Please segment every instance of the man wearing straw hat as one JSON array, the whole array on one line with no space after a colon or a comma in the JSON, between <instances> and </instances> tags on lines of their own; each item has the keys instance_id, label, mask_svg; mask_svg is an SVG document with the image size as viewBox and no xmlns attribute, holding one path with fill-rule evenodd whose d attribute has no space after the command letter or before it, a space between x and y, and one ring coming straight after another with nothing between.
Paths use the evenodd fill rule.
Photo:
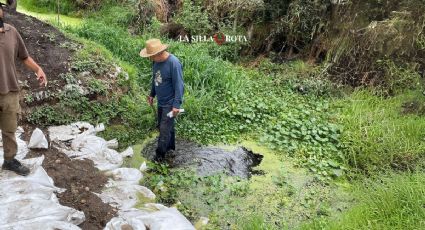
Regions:
<instances>
[{"instance_id":1,"label":"man wearing straw hat","mask_svg":"<svg viewBox=\"0 0 425 230\"><path fill-rule=\"evenodd\" d=\"M152 84L150 94L147 98L148 103L153 107L153 100L156 95L157 99L158 112L157 116L159 129L160 133L158 141L158 145L156 151L155 161L160 162L164 159L167 151L171 150L175 150L175 141L174 118L179 114L182 102L184 90L183 74L182 65L178 59L178 58L166 51L168 47L166 44L162 44L159 39L151 39L146 41L146 47L140 51L140 57L149 58L153 63L153 67Z\"/></svg>"}]
</instances>

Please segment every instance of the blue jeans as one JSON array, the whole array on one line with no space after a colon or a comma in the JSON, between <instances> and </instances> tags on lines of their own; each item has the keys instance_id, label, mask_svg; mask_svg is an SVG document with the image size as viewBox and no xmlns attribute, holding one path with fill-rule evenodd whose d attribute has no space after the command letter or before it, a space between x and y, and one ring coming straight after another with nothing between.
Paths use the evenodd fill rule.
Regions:
<instances>
[{"instance_id":1,"label":"blue jeans","mask_svg":"<svg viewBox=\"0 0 425 230\"><path fill-rule=\"evenodd\" d=\"M157 149L156 150L156 155L161 158L165 157L166 152L170 150L175 150L175 135L174 122L174 118L170 118L166 116L168 112L172 111L172 107L158 107L158 126L160 134L159 136Z\"/></svg>"}]
</instances>

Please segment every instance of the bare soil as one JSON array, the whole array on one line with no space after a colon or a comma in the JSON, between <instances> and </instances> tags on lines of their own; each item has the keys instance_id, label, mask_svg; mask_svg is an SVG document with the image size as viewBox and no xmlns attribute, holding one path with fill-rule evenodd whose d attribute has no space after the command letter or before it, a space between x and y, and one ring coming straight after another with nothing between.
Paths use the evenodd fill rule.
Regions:
<instances>
[{"instance_id":1,"label":"bare soil","mask_svg":"<svg viewBox=\"0 0 425 230\"><path fill-rule=\"evenodd\" d=\"M11 12L5 9L5 22L13 26L17 29L24 41L30 55L43 69L47 76L49 82L47 90L51 91L56 91L65 85L65 81L60 76L61 74L69 72L70 66L70 61L73 51L64 45L73 41L68 39L58 30L54 27L35 18L16 12ZM21 95L24 95L27 91L36 92L46 90L44 87L40 87L35 75L33 72L25 67L22 62L17 61L17 65L18 79L22 82L21 89ZM44 100L37 102L39 103L49 101L49 97ZM22 102L23 110L27 106Z\"/></svg>"},{"instance_id":2,"label":"bare soil","mask_svg":"<svg viewBox=\"0 0 425 230\"><path fill-rule=\"evenodd\" d=\"M90 160L73 160L61 152L55 147L51 147L47 150L31 150L27 157L35 157L43 155L45 158L42 165L49 175L54 181L55 186L66 189L65 192L57 194L61 205L68 206L84 212L86 219L79 227L86 230L99 229L103 229L108 222L116 215L117 210L108 204L105 203L97 196L92 192L100 193L109 179L101 172L95 168L94 163Z\"/></svg>"}]
</instances>

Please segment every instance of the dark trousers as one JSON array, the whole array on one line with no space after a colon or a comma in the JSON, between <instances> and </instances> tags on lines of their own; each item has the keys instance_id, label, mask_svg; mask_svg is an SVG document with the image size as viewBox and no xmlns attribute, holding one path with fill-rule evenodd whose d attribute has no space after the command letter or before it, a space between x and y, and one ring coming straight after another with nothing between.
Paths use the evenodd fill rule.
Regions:
<instances>
[{"instance_id":1,"label":"dark trousers","mask_svg":"<svg viewBox=\"0 0 425 230\"><path fill-rule=\"evenodd\" d=\"M172 109L172 107L158 107L158 125L160 134L159 137L158 142L158 146L156 150L156 153L158 157L165 157L166 152L170 150L175 150L175 135L174 122L174 118L171 118L167 117L167 113L169 113Z\"/></svg>"}]
</instances>

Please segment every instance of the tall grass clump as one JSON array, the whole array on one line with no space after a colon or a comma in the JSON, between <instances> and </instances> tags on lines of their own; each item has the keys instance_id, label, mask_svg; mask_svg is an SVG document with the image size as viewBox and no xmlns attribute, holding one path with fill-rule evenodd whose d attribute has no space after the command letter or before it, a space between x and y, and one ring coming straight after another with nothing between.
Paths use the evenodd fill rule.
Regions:
<instances>
[{"instance_id":1,"label":"tall grass clump","mask_svg":"<svg viewBox=\"0 0 425 230\"><path fill-rule=\"evenodd\" d=\"M305 225L300 229L341 230L371 230L390 229L394 230L417 229L425 229L425 175L422 171L416 173L390 174L368 180L359 185L359 188L354 190L353 195L358 203L335 219L318 219L307 225Z\"/></svg>"},{"instance_id":2,"label":"tall grass clump","mask_svg":"<svg viewBox=\"0 0 425 230\"><path fill-rule=\"evenodd\" d=\"M423 100L421 93L417 91L399 95L394 97L385 98L373 95L372 91L360 90L337 103L341 107L339 121L344 127L344 131L342 135L342 140L347 148L345 152L345 158L351 166L360 170L370 172L380 169L391 168L403 169L414 166L421 162L425 149L423 130L425 130L425 118L419 114L406 114L402 113L402 104L411 100Z\"/></svg>"}]
</instances>

